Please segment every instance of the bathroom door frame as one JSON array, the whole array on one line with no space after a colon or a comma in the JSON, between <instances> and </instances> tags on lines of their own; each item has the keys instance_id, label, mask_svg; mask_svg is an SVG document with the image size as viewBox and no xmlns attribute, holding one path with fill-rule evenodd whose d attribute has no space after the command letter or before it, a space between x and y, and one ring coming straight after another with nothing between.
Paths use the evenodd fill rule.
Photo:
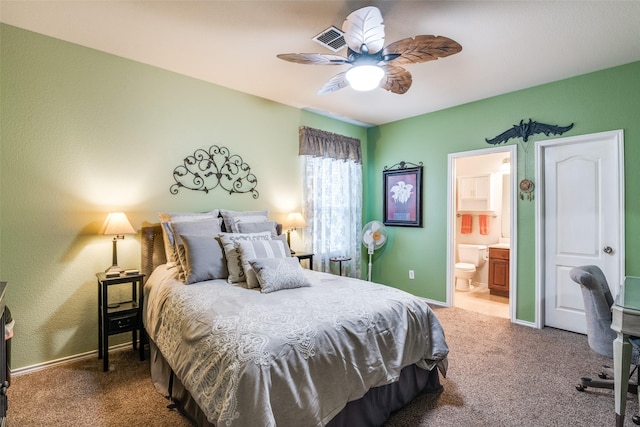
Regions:
<instances>
[{"instance_id":1,"label":"bathroom door frame","mask_svg":"<svg viewBox=\"0 0 640 427\"><path fill-rule=\"evenodd\" d=\"M457 181L456 160L460 158L505 152L510 153L511 172L510 177L510 240L509 281L510 285L509 300L509 317L512 323L516 320L517 282L517 197L518 192L517 188L517 145L513 144L508 146L494 147L455 153L450 153L448 157L447 222L447 241L446 306L451 308L454 304L455 286L454 271L455 267L456 205Z\"/></svg>"}]
</instances>

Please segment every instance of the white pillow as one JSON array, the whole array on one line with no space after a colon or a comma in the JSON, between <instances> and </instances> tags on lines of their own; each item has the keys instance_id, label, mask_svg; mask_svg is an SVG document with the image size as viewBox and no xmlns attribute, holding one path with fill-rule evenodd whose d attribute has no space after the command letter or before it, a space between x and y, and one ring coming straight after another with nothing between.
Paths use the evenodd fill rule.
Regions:
<instances>
[{"instance_id":1,"label":"white pillow","mask_svg":"<svg viewBox=\"0 0 640 427\"><path fill-rule=\"evenodd\" d=\"M240 254L242 266L247 284L247 288L256 288L260 286L259 282L249 262L259 258L284 258L291 257L291 253L286 243L280 240L269 240L267 241L261 240L259 241L239 241L237 244Z\"/></svg>"},{"instance_id":2,"label":"white pillow","mask_svg":"<svg viewBox=\"0 0 640 427\"><path fill-rule=\"evenodd\" d=\"M158 213L163 232L163 239L168 268L176 266L178 261L174 253L174 244L173 231L171 227L171 222L199 221L204 220L218 219L219 215L219 209L215 209L211 211L202 213L191 212L171 213Z\"/></svg>"},{"instance_id":3,"label":"white pillow","mask_svg":"<svg viewBox=\"0 0 640 427\"><path fill-rule=\"evenodd\" d=\"M261 222L268 221L269 212L268 210L254 211L242 211L220 210L220 215L222 216L224 223L226 232L231 232L238 233L239 231L236 225L239 222Z\"/></svg>"},{"instance_id":4,"label":"white pillow","mask_svg":"<svg viewBox=\"0 0 640 427\"><path fill-rule=\"evenodd\" d=\"M243 270L239 251L236 243L241 241L262 240L271 240L271 232L263 232L261 233L220 233L220 239L222 243L227 262L227 266L229 275L227 279L229 283L236 283L246 281L244 270Z\"/></svg>"},{"instance_id":5,"label":"white pillow","mask_svg":"<svg viewBox=\"0 0 640 427\"><path fill-rule=\"evenodd\" d=\"M300 264L298 259L294 257L286 258L261 258L250 261L250 264L255 272L263 294L285 289L291 289L312 286L311 282L306 277Z\"/></svg>"}]
</instances>

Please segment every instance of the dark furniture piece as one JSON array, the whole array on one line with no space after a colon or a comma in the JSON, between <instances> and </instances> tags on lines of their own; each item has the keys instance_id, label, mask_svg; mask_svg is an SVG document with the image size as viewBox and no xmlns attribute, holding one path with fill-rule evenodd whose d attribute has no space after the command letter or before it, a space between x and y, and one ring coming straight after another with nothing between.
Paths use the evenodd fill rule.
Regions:
<instances>
[{"instance_id":1,"label":"dark furniture piece","mask_svg":"<svg viewBox=\"0 0 640 427\"><path fill-rule=\"evenodd\" d=\"M350 261L351 259L351 257L343 256L336 256L338 257L334 257L330 258L330 261L339 263L339 275L342 276L342 263L345 262Z\"/></svg>"},{"instance_id":2,"label":"dark furniture piece","mask_svg":"<svg viewBox=\"0 0 640 427\"><path fill-rule=\"evenodd\" d=\"M501 248L489 248L489 283L488 285L491 295L496 295L505 297L509 297L509 262L510 254L509 249Z\"/></svg>"},{"instance_id":3,"label":"dark furniture piece","mask_svg":"<svg viewBox=\"0 0 640 427\"><path fill-rule=\"evenodd\" d=\"M103 360L103 371L108 371L109 367L108 358L108 336L132 331L132 344L134 350L139 349L140 360L144 360L144 333L141 309L143 305L144 294L142 290L144 274L122 274L116 277L106 277L105 273L101 272L96 274L98 282L98 311L99 341L98 358ZM109 304L108 295L109 286L127 284L131 286L131 300Z\"/></svg>"},{"instance_id":4,"label":"dark furniture piece","mask_svg":"<svg viewBox=\"0 0 640 427\"><path fill-rule=\"evenodd\" d=\"M294 256L298 258L300 261L304 260L308 260L309 262L309 269L313 271L313 258L314 254L312 253L295 253Z\"/></svg>"},{"instance_id":5,"label":"dark furniture piece","mask_svg":"<svg viewBox=\"0 0 640 427\"><path fill-rule=\"evenodd\" d=\"M599 267L594 265L587 265L574 268L570 270L570 278L581 286L587 323L587 335L590 348L597 353L613 359L613 342L616 338L616 333L611 329L612 315L611 308L614 302L605 275ZM611 367L604 366L604 371L598 375L599 379L595 380L587 377L582 377L576 387L577 391L583 391L588 387L614 389L614 382L611 378ZM637 371L640 361L640 338L630 336L629 340L632 345L632 353L631 362ZM629 379L628 392L638 394L638 381L640 373L635 380ZM640 418L636 415L632 419L635 424L640 424Z\"/></svg>"},{"instance_id":6,"label":"dark furniture piece","mask_svg":"<svg viewBox=\"0 0 640 427\"><path fill-rule=\"evenodd\" d=\"M5 340L5 329L6 317L5 296L6 282L0 282L0 313L2 313L0 319L0 332L2 335L0 338L0 426L3 427L7 425L7 421L6 417L8 404L7 397L7 391L9 386L8 375L8 364L7 343Z\"/></svg>"}]
</instances>

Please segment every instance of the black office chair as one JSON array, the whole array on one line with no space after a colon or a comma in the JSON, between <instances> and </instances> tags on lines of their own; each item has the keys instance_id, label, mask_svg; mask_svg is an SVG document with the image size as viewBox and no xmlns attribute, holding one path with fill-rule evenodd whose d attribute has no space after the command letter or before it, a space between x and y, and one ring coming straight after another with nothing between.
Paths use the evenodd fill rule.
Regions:
<instances>
[{"instance_id":1,"label":"black office chair","mask_svg":"<svg viewBox=\"0 0 640 427\"><path fill-rule=\"evenodd\" d=\"M601 269L593 264L574 268L570 272L571 279L581 285L587 323L587 335L590 348L597 353L613 359L613 342L616 338L616 334L611 328L612 316L611 307L614 301L605 276ZM587 377L582 377L576 387L577 391L583 391L588 387L614 389L612 369L608 366L603 366L603 371L598 375L599 379L595 380ZM640 362L640 338L631 336L629 340L632 345L632 355L631 362L633 367L628 386L628 392L638 394L638 387L640 376L638 369ZM640 425L640 417L636 415L632 418L634 424ZM637 374L636 379L631 379L635 373Z\"/></svg>"}]
</instances>

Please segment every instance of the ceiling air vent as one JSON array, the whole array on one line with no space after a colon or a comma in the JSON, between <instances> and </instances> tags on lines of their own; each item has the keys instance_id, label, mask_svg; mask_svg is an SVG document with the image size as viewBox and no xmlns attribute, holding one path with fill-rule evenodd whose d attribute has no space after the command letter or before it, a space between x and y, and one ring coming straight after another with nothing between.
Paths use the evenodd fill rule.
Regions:
<instances>
[{"instance_id":1,"label":"ceiling air vent","mask_svg":"<svg viewBox=\"0 0 640 427\"><path fill-rule=\"evenodd\" d=\"M337 28L332 26L326 30L314 37L313 40L318 43L335 52L340 50L346 46L343 32Z\"/></svg>"}]
</instances>

